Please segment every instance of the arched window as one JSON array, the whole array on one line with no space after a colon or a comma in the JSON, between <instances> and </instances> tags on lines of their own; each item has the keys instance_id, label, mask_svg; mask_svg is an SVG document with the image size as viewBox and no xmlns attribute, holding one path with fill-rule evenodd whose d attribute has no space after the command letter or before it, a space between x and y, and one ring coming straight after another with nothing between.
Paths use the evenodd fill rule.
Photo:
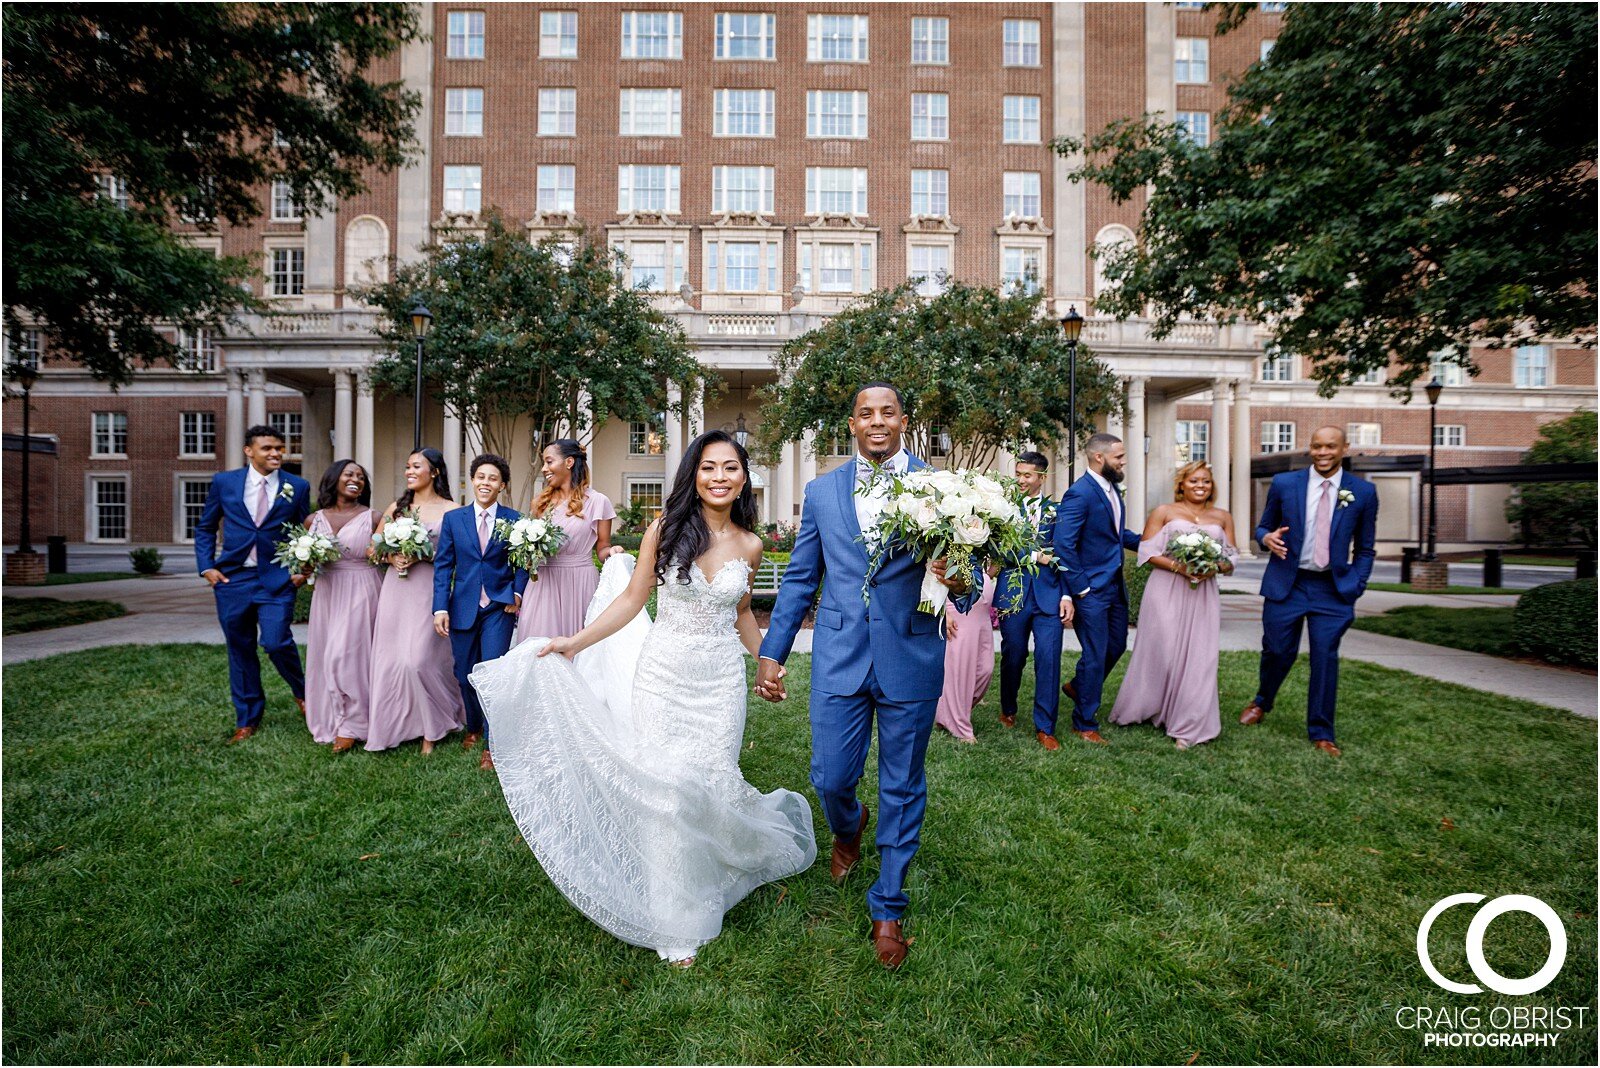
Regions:
<instances>
[{"instance_id":1,"label":"arched window","mask_svg":"<svg viewBox=\"0 0 1600 1068\"><path fill-rule=\"evenodd\" d=\"M1135 242L1134 234L1128 227L1118 224L1112 224L1104 227L1097 233L1091 253L1095 259L1094 276L1094 292L1097 296L1114 287L1114 283L1108 281L1104 272L1104 264L1109 254Z\"/></svg>"},{"instance_id":2,"label":"arched window","mask_svg":"<svg viewBox=\"0 0 1600 1068\"><path fill-rule=\"evenodd\" d=\"M370 215L363 215L351 221L346 230L344 254L344 279L346 288L385 282L389 276L388 262L389 244L388 229L382 220Z\"/></svg>"}]
</instances>

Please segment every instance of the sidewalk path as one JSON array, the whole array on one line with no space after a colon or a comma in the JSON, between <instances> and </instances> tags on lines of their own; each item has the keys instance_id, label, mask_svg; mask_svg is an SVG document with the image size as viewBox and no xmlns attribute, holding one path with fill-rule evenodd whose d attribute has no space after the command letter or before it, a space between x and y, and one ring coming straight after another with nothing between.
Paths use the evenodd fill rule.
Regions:
<instances>
[{"instance_id":1,"label":"sidewalk path","mask_svg":"<svg viewBox=\"0 0 1600 1068\"><path fill-rule=\"evenodd\" d=\"M153 577L52 587L5 587L6 596L42 596L70 600L95 599L122 602L131 614L120 618L10 637L0 643L0 664L9 665L67 652L119 644L222 643L210 590L198 579L183 574ZM1342 642L1342 656L1565 710L1590 718L1597 717L1597 677L1552 666L1524 663L1351 629ZM1225 579L1223 588L1241 591L1222 597L1222 650L1259 651L1262 603L1249 579ZM1370 591L1357 605L1358 616L1378 615L1400 605L1421 604L1468 610L1473 607L1513 605L1514 595L1423 595ZM811 653L812 631L801 630L792 651ZM1063 647L1077 652L1076 638L1069 629ZM296 640L304 643L306 626L294 627Z\"/></svg>"}]
</instances>

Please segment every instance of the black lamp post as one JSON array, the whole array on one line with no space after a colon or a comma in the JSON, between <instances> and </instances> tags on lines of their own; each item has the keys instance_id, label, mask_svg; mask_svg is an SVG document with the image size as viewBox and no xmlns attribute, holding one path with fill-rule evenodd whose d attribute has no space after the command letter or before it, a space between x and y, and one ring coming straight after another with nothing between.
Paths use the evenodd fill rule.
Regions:
<instances>
[{"instance_id":1,"label":"black lamp post","mask_svg":"<svg viewBox=\"0 0 1600 1068\"><path fill-rule=\"evenodd\" d=\"M1069 468L1069 485L1075 481L1075 466L1077 445L1076 376L1076 359L1084 318L1076 310L1075 306L1069 306L1069 310L1060 320L1064 338L1067 344L1069 360L1069 431L1070 439L1068 460Z\"/></svg>"},{"instance_id":2,"label":"black lamp post","mask_svg":"<svg viewBox=\"0 0 1600 1068\"><path fill-rule=\"evenodd\" d=\"M1444 385L1436 375L1424 388L1430 405L1430 438L1428 471L1429 491L1429 517L1427 531L1427 549L1425 559L1429 561L1436 561L1437 529L1437 489L1435 460L1437 441L1437 405Z\"/></svg>"},{"instance_id":3,"label":"black lamp post","mask_svg":"<svg viewBox=\"0 0 1600 1068\"><path fill-rule=\"evenodd\" d=\"M418 296L410 312L411 325L416 343L415 373L414 422L414 452L421 449L422 443L423 367L424 341L431 327L433 316Z\"/></svg>"},{"instance_id":4,"label":"black lamp post","mask_svg":"<svg viewBox=\"0 0 1600 1068\"><path fill-rule=\"evenodd\" d=\"M12 369L13 377L23 390L23 420L22 431L21 480L22 485L19 542L16 552L30 554L35 552L31 543L31 492L30 469L31 443L31 391L37 380L38 370L28 359L16 359Z\"/></svg>"}]
</instances>

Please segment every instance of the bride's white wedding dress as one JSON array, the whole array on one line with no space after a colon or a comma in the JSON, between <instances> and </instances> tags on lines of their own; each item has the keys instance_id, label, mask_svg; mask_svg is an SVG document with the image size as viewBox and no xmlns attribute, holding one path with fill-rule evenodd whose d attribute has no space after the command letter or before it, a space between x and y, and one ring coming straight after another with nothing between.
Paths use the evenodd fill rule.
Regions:
<instances>
[{"instance_id":1,"label":"bride's white wedding dress","mask_svg":"<svg viewBox=\"0 0 1600 1068\"><path fill-rule=\"evenodd\" d=\"M654 949L666 960L684 960L720 932L724 914L754 888L808 869L817 855L809 803L799 794L781 789L763 795L743 779L739 766L746 711L745 653L734 628L738 606L748 587L749 564L735 558L709 577L692 564L687 585L670 572L658 591L655 624L642 612L616 635L578 654L573 663L560 656L536 657L547 639L531 638L498 660L480 664L470 673L487 715L496 767L510 812L550 879L591 920L625 942ZM628 585L634 558L620 553L607 560L586 621L591 622Z\"/></svg>"}]
</instances>

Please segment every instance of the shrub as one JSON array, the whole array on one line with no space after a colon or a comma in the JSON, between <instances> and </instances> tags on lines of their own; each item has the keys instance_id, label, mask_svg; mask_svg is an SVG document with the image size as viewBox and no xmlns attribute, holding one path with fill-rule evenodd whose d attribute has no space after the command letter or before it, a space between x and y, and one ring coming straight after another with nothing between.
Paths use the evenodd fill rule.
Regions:
<instances>
[{"instance_id":1,"label":"shrub","mask_svg":"<svg viewBox=\"0 0 1600 1068\"><path fill-rule=\"evenodd\" d=\"M642 542L642 534L614 534L611 539L612 544L619 545L630 552L637 553Z\"/></svg>"},{"instance_id":2,"label":"shrub","mask_svg":"<svg viewBox=\"0 0 1600 1068\"><path fill-rule=\"evenodd\" d=\"M769 555L775 552L788 554L793 549L798 529L797 524L786 522L780 522L764 526L760 532L764 548Z\"/></svg>"},{"instance_id":3,"label":"shrub","mask_svg":"<svg viewBox=\"0 0 1600 1068\"><path fill-rule=\"evenodd\" d=\"M1129 626L1137 626L1142 597L1147 581L1152 569L1152 565L1136 566L1137 554L1125 550L1123 565L1123 574L1127 588L1129 607L1128 612Z\"/></svg>"},{"instance_id":4,"label":"shrub","mask_svg":"<svg viewBox=\"0 0 1600 1068\"><path fill-rule=\"evenodd\" d=\"M645 507L640 501L636 500L616 508L617 517L615 525L615 533L636 536L640 536L648 525L648 519Z\"/></svg>"},{"instance_id":5,"label":"shrub","mask_svg":"<svg viewBox=\"0 0 1600 1068\"><path fill-rule=\"evenodd\" d=\"M139 574L152 575L159 573L164 565L164 556L154 547L142 547L129 552L129 557L134 570Z\"/></svg>"},{"instance_id":6,"label":"shrub","mask_svg":"<svg viewBox=\"0 0 1600 1068\"><path fill-rule=\"evenodd\" d=\"M310 610L314 587L308 582L297 589L293 618L293 623L309 623Z\"/></svg>"},{"instance_id":7,"label":"shrub","mask_svg":"<svg viewBox=\"0 0 1600 1068\"><path fill-rule=\"evenodd\" d=\"M1519 652L1555 663L1594 668L1597 661L1596 611L1600 583L1591 578L1547 584L1530 590L1519 598L1513 617L1514 643Z\"/></svg>"}]
</instances>

